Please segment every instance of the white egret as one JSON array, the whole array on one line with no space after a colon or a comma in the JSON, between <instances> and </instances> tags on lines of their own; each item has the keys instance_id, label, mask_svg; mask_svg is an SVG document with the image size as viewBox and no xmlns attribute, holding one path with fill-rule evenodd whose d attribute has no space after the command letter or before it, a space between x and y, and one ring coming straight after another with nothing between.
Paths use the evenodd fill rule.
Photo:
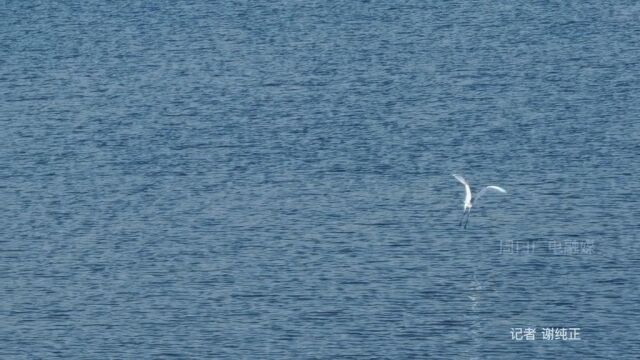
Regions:
<instances>
[{"instance_id":1,"label":"white egret","mask_svg":"<svg viewBox=\"0 0 640 360\"><path fill-rule=\"evenodd\" d=\"M459 226L461 226L466 214L467 217L464 226L465 230L469 220L470 212L472 207L483 194L490 190L495 191L502 193L506 193L506 190L498 186L491 185L484 188L475 196L473 196L470 187L469 183L461 176L456 174L452 174L458 181L464 185L465 189L464 211L459 223Z\"/></svg>"}]
</instances>

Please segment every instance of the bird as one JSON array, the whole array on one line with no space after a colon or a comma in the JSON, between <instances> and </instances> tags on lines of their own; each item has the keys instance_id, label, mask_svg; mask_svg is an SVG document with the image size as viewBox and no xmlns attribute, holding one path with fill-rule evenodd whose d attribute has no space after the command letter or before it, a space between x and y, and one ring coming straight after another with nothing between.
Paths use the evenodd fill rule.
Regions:
<instances>
[{"instance_id":1,"label":"bird","mask_svg":"<svg viewBox=\"0 0 640 360\"><path fill-rule=\"evenodd\" d=\"M464 211L459 223L461 227L466 214L466 220L464 223L464 227L466 230L469 219L470 213L472 207L483 194L490 190L495 191L502 193L507 193L507 191L501 187L493 185L487 186L484 188L475 196L472 195L471 189L469 184L465 178L461 176L456 174L451 175L464 185L465 189Z\"/></svg>"}]
</instances>

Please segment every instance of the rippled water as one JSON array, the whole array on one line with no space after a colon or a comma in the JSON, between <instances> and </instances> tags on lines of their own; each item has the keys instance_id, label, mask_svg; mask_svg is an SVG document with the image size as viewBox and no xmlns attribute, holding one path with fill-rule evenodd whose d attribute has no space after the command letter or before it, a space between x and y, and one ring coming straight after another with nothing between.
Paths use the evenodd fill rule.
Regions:
<instances>
[{"instance_id":1,"label":"rippled water","mask_svg":"<svg viewBox=\"0 0 640 360\"><path fill-rule=\"evenodd\" d=\"M323 359L349 358L510 359L532 358L633 359L640 353L638 326L640 245L638 241L640 126L640 7L632 2L432 2L410 0L392 4L384 1L170 2L88 2L8 1L0 10L0 202L0 356L7 359L98 358ZM508 189L508 195L489 194L473 212L467 231L458 227L464 193L450 173L464 173L475 190L492 183ZM539 339L543 327L580 327L580 341ZM512 328L537 327L535 341L512 340Z\"/></svg>"}]
</instances>

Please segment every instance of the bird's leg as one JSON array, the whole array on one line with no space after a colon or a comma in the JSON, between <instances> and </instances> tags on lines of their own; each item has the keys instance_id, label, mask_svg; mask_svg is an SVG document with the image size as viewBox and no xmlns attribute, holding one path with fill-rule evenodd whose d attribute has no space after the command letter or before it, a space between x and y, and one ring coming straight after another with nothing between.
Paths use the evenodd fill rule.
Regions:
<instances>
[{"instance_id":1,"label":"bird's leg","mask_svg":"<svg viewBox=\"0 0 640 360\"><path fill-rule=\"evenodd\" d=\"M470 213L471 209L469 209L469 211L467 213L467 218L464 225L464 229L468 228L467 227L468 221L469 223Z\"/></svg>"},{"instance_id":2,"label":"bird's leg","mask_svg":"<svg viewBox=\"0 0 640 360\"><path fill-rule=\"evenodd\" d=\"M465 216L467 212L466 208L463 212L462 218L461 216L459 223L459 226L462 226L463 221Z\"/></svg>"}]
</instances>

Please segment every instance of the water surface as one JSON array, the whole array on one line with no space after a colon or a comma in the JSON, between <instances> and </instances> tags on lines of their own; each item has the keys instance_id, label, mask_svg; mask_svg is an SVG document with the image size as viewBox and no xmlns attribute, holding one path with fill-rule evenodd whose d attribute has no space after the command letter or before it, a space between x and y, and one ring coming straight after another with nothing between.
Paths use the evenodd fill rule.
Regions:
<instances>
[{"instance_id":1,"label":"water surface","mask_svg":"<svg viewBox=\"0 0 640 360\"><path fill-rule=\"evenodd\" d=\"M538 358L631 359L638 355L638 255L640 99L640 8L632 2L458 2L408 1L392 4L383 1L169 2L83 2L7 1L0 11L0 230L0 356L9 359L184 358L235 359L503 359ZM473 212L467 231L458 227L464 193L450 173L464 173L475 190L490 183L507 188L509 195L489 194ZM580 341L512 341L511 328L526 328L581 327Z\"/></svg>"}]
</instances>

